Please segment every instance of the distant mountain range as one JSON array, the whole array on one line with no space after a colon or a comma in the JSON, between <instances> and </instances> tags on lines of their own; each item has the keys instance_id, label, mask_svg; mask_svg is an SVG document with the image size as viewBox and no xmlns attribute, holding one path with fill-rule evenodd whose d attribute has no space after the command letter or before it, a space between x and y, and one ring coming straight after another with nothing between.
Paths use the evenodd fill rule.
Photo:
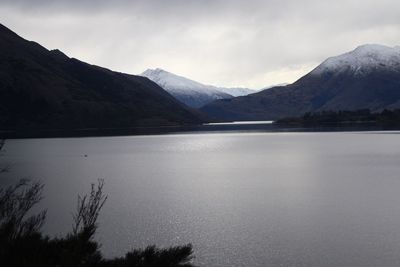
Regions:
<instances>
[{"instance_id":1,"label":"distant mountain range","mask_svg":"<svg viewBox=\"0 0 400 267\"><path fill-rule=\"evenodd\" d=\"M400 108L400 47L390 47L379 45L363 45L350 52L334 57L329 58L313 70L292 84L277 86L257 92L246 88L224 88L207 85L158 69L145 71L141 76L130 75L113 71L70 58L58 50L49 51L35 42L25 40L4 26L0 24L0 130L37 129L125 128L140 126L148 126L198 124L212 118L223 121L242 120L275 120L280 118L301 116L307 112L354 110L368 109L373 112Z\"/></svg>"},{"instance_id":2,"label":"distant mountain range","mask_svg":"<svg viewBox=\"0 0 400 267\"><path fill-rule=\"evenodd\" d=\"M142 73L141 75L155 82L180 101L190 107L199 108L206 104L219 99L229 99L237 96L241 96L256 92L257 91L245 88L229 88L217 87L209 85L205 85L200 83L158 68L156 69L149 69Z\"/></svg>"},{"instance_id":3,"label":"distant mountain range","mask_svg":"<svg viewBox=\"0 0 400 267\"><path fill-rule=\"evenodd\" d=\"M155 83L146 78L117 72L89 64L67 56L58 50L49 51L35 42L25 40L4 26L0 24L0 130L9 129L59 129L124 127L159 125L196 124L203 121L198 112L184 106Z\"/></svg>"},{"instance_id":4,"label":"distant mountain range","mask_svg":"<svg viewBox=\"0 0 400 267\"><path fill-rule=\"evenodd\" d=\"M373 112L385 109L400 109L400 47L390 47L379 45L363 45L350 52L334 57L329 58L309 73L292 84L274 87L251 95L228 99L218 100L204 106L200 110L215 118L222 120L273 120L285 117L300 116L308 112L369 109Z\"/></svg>"}]
</instances>

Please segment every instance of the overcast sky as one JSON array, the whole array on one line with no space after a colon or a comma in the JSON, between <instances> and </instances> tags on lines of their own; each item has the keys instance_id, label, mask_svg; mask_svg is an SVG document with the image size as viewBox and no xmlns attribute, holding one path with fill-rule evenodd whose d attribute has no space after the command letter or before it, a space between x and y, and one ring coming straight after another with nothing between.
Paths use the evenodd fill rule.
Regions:
<instances>
[{"instance_id":1,"label":"overcast sky","mask_svg":"<svg viewBox=\"0 0 400 267\"><path fill-rule=\"evenodd\" d=\"M68 55L88 62L115 70L133 74L138 74L149 68L162 68L169 71L205 83L222 86L238 86L254 88L260 88L273 84L292 82L309 71L326 58L352 50L359 45L367 43L377 43L391 46L400 45L400 0L337 0L333 1L313 0L145 0L63 0L0 0L0 22L27 39L36 41L49 49L58 48Z\"/></svg>"}]
</instances>

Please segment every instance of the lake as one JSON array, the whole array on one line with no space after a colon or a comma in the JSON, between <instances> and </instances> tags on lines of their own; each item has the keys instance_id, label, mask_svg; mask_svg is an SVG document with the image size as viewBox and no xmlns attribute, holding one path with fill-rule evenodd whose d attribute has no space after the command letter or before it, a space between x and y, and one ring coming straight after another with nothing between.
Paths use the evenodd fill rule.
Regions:
<instances>
[{"instance_id":1,"label":"lake","mask_svg":"<svg viewBox=\"0 0 400 267\"><path fill-rule=\"evenodd\" d=\"M194 262L200 266L400 266L400 132L335 132L281 133L241 132L237 133L213 133L81 138L25 139L7 140L0 157L0 164L9 164L10 172L0 176L0 185L12 184L20 178L38 179L45 183L44 198L39 207L49 209L44 231L52 235L65 233L71 229L77 194L88 192L91 184L101 177L105 179L105 191L109 196L100 216L97 239L103 244L101 249L107 257L123 255L129 249L154 244L165 246L193 243L196 258Z\"/></svg>"}]
</instances>

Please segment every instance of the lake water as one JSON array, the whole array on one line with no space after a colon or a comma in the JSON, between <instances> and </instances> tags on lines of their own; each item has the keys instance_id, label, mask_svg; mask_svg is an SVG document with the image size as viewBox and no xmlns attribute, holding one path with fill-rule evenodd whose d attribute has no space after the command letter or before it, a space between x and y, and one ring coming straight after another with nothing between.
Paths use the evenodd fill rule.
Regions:
<instances>
[{"instance_id":1,"label":"lake water","mask_svg":"<svg viewBox=\"0 0 400 267\"><path fill-rule=\"evenodd\" d=\"M338 132L334 133L215 133L117 137L7 140L0 157L0 164L10 164L10 173L0 176L0 185L12 184L19 178L39 179L45 183L44 199L39 206L49 210L44 231L53 235L64 233L71 229L71 213L75 209L77 193L86 193L97 178L105 178L105 192L110 196L101 213L98 239L106 256L120 256L132 247L142 247L152 244L167 246L192 243L195 251L195 263L201 266L400 266L400 135L396 132Z\"/></svg>"}]
</instances>

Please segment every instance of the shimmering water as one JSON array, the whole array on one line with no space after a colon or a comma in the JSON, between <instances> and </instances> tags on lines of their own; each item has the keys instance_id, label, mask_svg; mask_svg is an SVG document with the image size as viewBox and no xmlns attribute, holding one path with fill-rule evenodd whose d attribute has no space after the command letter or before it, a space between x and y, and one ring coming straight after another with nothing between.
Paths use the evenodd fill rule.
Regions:
<instances>
[{"instance_id":1,"label":"shimmering water","mask_svg":"<svg viewBox=\"0 0 400 267\"><path fill-rule=\"evenodd\" d=\"M105 191L110 196L101 214L98 239L106 256L122 255L131 248L154 244L165 246L192 243L196 254L195 263L201 266L400 266L400 136L396 133L255 133L197 134L121 137L8 140L0 157L0 164L9 163L11 172L0 177L0 184L11 184L19 178L41 179L45 184L45 197L40 206L49 209L45 231L50 234L64 233L72 227L71 213L74 209L77 194L88 191L90 184L98 178L105 178Z\"/></svg>"}]
</instances>

